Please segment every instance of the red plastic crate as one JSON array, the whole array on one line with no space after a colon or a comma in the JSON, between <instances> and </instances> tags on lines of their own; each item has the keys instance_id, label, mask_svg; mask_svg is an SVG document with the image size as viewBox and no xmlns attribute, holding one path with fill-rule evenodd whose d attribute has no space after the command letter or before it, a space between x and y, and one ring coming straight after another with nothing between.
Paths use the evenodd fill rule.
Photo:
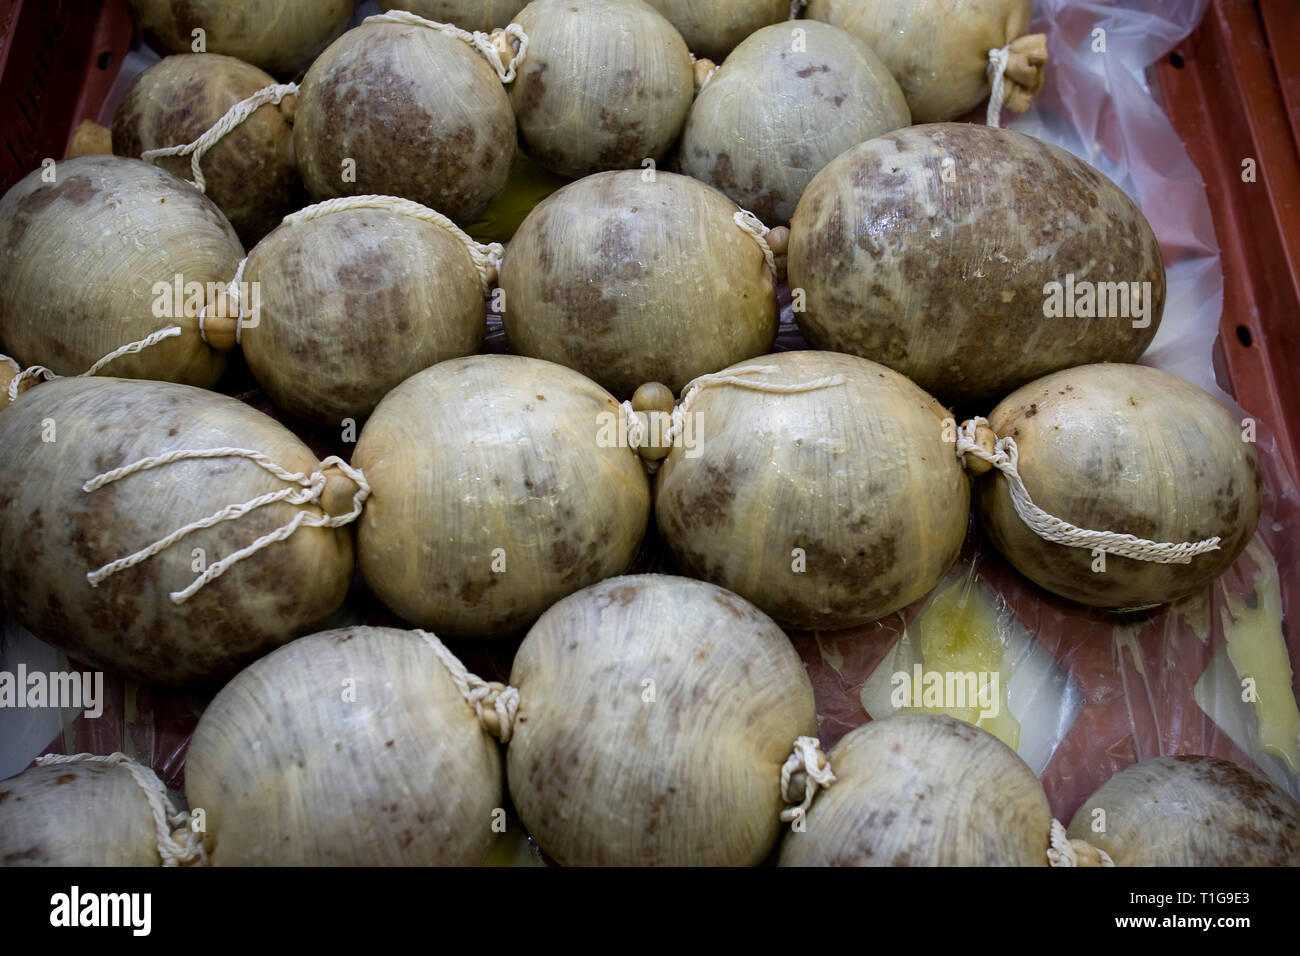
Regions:
<instances>
[{"instance_id":1,"label":"red plastic crate","mask_svg":"<svg viewBox=\"0 0 1300 956\"><path fill-rule=\"evenodd\" d=\"M0 0L0 139L0 195L48 157L58 159L65 155L72 133L83 118L96 119L131 46L132 29L125 0Z\"/></svg>"},{"instance_id":2,"label":"red plastic crate","mask_svg":"<svg viewBox=\"0 0 1300 956\"><path fill-rule=\"evenodd\" d=\"M1219 338L1232 388L1240 404L1272 428L1291 476L1300 483L1300 429L1293 420L1300 409L1300 172L1300 23L1300 5L1293 0L1214 0L1196 31L1162 62L1157 72L1166 110L1204 179L1222 254L1225 288ZM1255 159L1256 182L1243 182L1243 160Z\"/></svg>"}]
</instances>

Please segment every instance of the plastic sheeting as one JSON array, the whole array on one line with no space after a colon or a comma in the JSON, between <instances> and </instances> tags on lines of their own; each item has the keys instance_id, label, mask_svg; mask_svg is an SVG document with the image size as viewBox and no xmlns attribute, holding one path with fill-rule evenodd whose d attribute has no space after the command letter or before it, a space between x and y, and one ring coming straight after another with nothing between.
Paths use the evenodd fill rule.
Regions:
<instances>
[{"instance_id":1,"label":"plastic sheeting","mask_svg":"<svg viewBox=\"0 0 1300 956\"><path fill-rule=\"evenodd\" d=\"M986 650L1000 648L1006 707L1018 728L1017 747L1043 781L1055 814L1064 821L1109 776L1137 760L1172 753L1214 754L1259 769L1300 798L1300 777L1282 760L1261 748L1255 707L1242 701L1241 681L1225 645L1225 625L1255 608L1294 609L1300 583L1300 497L1262 426L1258 435L1264 482L1263 512L1255 544L1224 578L1174 606L1124 617L1084 609L1037 589L1011 569L971 528L963 555L946 580L982 609L975 625ZM1034 28L1048 34L1051 57L1045 88L1032 111L1007 125L1060 145L1094 164L1136 199L1159 236L1168 269L1168 299L1160 331L1143 361L1178 374L1230 402L1214 381L1212 355L1223 299L1223 282L1213 225L1201 179L1147 84L1147 69L1192 29L1204 11L1205 0L1114 4L1039 0ZM0 709L0 778L18 771L40 752L125 751L152 765L174 790L182 787L185 748L206 696L144 687L107 676L105 712L98 720ZM933 596L871 625L844 631L792 634L814 682L822 743L828 749L850 729L891 711L891 678L922 660L919 617ZM0 670L78 667L8 622L0 648ZM491 680L507 677L515 641L451 644L471 668ZM332 626L361 622L400 626L359 583ZM638 563L639 570L675 570L651 532ZM795 329L787 298L779 348L806 348ZM1264 639L1285 640L1293 672L1300 657L1300 637L1288 637L1275 621ZM349 454L328 435L306 435L319 453ZM496 321L488 349L505 347ZM241 396L271 412L260 393Z\"/></svg>"},{"instance_id":2,"label":"plastic sheeting","mask_svg":"<svg viewBox=\"0 0 1300 956\"><path fill-rule=\"evenodd\" d=\"M1255 543L1223 578L1189 598L1151 613L1122 616L1087 610L1044 592L1021 577L973 530L954 574L971 576L999 609L999 633L1012 658L1024 659L1032 648L1016 644L1018 634L1031 634L1034 648L1048 652L1056 665L1040 673L1033 688L1054 696L1055 707L1025 705L1020 752L1041 777L1056 816L1065 821L1110 776L1134 762L1167 754L1212 754L1258 769L1300 799L1298 769L1260 747L1256 706L1243 701L1242 681L1225 648L1225 622L1276 597L1286 618L1300 593L1300 566L1294 531L1300 518L1300 497L1263 425L1256 431L1264 482L1263 510ZM1122 4L1040 0L1032 29L1048 33L1050 57L1046 85L1031 111L1004 124L1064 148L1095 165L1138 202L1160 241L1168 272L1168 297L1160 330L1141 362L1173 372L1214 394L1245 417L1216 381L1212 358L1223 302L1223 277L1211 213L1200 176L1147 83L1147 70L1193 29L1205 11L1206 2L1150 1ZM900 664L899 645L907 645L924 600L897 615L851 631L793 635L810 669L818 695L823 745L828 746L867 718L863 698ZM1300 637L1287 636L1283 622L1254 639L1286 642L1292 671L1290 693L1295 696ZM1052 756L1040 767L1043 741L1052 742ZM1018 715L1014 692L1007 706Z\"/></svg>"}]
</instances>

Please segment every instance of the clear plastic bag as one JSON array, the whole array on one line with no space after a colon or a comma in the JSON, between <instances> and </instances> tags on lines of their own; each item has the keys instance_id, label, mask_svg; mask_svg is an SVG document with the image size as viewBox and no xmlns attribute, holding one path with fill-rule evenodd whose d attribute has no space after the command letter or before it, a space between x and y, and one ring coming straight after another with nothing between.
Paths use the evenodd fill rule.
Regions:
<instances>
[{"instance_id":1,"label":"clear plastic bag","mask_svg":"<svg viewBox=\"0 0 1300 956\"><path fill-rule=\"evenodd\" d=\"M1018 647L1012 658L1025 658L1024 633L1055 661L1034 687L1056 704L1024 706L1021 753L1042 778L1054 811L1063 821L1111 775L1136 761L1167 754L1212 754L1258 769L1300 800L1299 768L1262 748L1255 705L1242 700L1249 692L1226 650L1225 627L1276 601L1283 620L1263 622L1263 639L1282 643L1291 666L1290 694L1294 703L1300 637L1286 635L1286 617L1300 595L1300 559L1293 529L1300 527L1300 497L1269 433L1260 425L1256 434L1265 490L1256 541L1227 574L1192 597L1147 614L1120 616L1091 611L1050 595L1021 577L973 531L954 575L968 575L989 593L998 613L1000 641ZM1033 29L1048 34L1050 57L1045 88L1030 112L1006 125L1063 147L1098 167L1139 203L1160 241L1168 272L1168 296L1161 327L1142 362L1172 372L1209 391L1242 417L1246 416L1216 382L1212 357L1224 300L1221 261L1203 181L1147 83L1147 70L1196 27L1207 2L1080 3L1075 0L1039 0ZM900 662L899 647L909 643L924 600L898 615L849 632L794 635L818 692L823 746L828 746L867 718L863 696L881 706L880 684ZM1051 758L1042 763L1044 741L1052 744ZM785 345L798 347L787 332Z\"/></svg>"}]
</instances>

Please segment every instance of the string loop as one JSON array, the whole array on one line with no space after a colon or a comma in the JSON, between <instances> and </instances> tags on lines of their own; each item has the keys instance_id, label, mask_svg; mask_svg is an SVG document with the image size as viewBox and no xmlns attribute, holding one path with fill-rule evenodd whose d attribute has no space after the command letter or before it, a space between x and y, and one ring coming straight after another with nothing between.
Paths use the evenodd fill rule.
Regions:
<instances>
[{"instance_id":1,"label":"string loop","mask_svg":"<svg viewBox=\"0 0 1300 956\"><path fill-rule=\"evenodd\" d=\"M94 755L87 753L68 755L53 754L37 757L37 766L44 766L83 762L91 762L119 766L129 772L148 800L155 824L157 848L164 867L207 863L206 853L200 835L191 828L191 814L187 811L176 811L173 806L162 782L152 770L140 764L122 752L115 752L109 755Z\"/></svg>"},{"instance_id":2,"label":"string loop","mask_svg":"<svg viewBox=\"0 0 1300 956\"><path fill-rule=\"evenodd\" d=\"M1053 543L1119 555L1136 560L1165 564L1189 564L1194 557L1219 549L1221 538L1216 536L1195 542L1156 542L1128 534L1080 528L1048 513L1034 503L1018 471L1018 445L1011 436L997 438L993 453L976 442L976 431L980 426L989 427L987 419L976 417L962 424L958 430L956 440L956 456L966 465L965 456L970 455L991 465L1002 473L1007 483L1014 509L1023 522L1043 539Z\"/></svg>"},{"instance_id":3,"label":"string loop","mask_svg":"<svg viewBox=\"0 0 1300 956\"><path fill-rule=\"evenodd\" d=\"M365 19L363 23L389 23L425 27L466 42L484 57L497 73L503 83L508 84L516 80L518 67L524 62L530 39L518 23L510 23L503 29L490 34L479 31L470 32L448 23L442 23L424 18L408 11L392 10L385 13L371 16ZM511 38L515 41L517 48L507 63L502 60L503 47L509 48Z\"/></svg>"},{"instance_id":4,"label":"string loop","mask_svg":"<svg viewBox=\"0 0 1300 956\"><path fill-rule=\"evenodd\" d=\"M203 194L206 190L206 180L201 167L202 158L228 133L242 123L258 109L267 104L278 105L285 95L296 95L299 91L299 84L290 83L267 86L233 105L216 123L191 143L147 150L142 153L140 159L151 163L160 158L175 156L191 156L191 183Z\"/></svg>"},{"instance_id":5,"label":"string loop","mask_svg":"<svg viewBox=\"0 0 1300 956\"><path fill-rule=\"evenodd\" d=\"M480 277L484 297L488 296L498 274L505 247L500 243L479 244L462 230L449 218L433 209L411 200L392 196L362 195L334 198L305 208L286 217L283 221L284 226L311 221L336 212L358 209L372 209L397 213L440 226L449 231L466 249Z\"/></svg>"},{"instance_id":6,"label":"string loop","mask_svg":"<svg viewBox=\"0 0 1300 956\"><path fill-rule=\"evenodd\" d=\"M136 354L168 338L181 335L183 330L178 326L167 326L154 332L142 339L119 347L101 358L91 365L89 369L72 377L89 377L94 375L111 362L118 358L128 354ZM7 396L10 402L15 401L24 382L28 380L52 380L64 377L43 366L35 365L18 372L10 381L7 388ZM19 365L7 356L0 357L15 368Z\"/></svg>"},{"instance_id":7,"label":"string loop","mask_svg":"<svg viewBox=\"0 0 1300 956\"><path fill-rule=\"evenodd\" d=\"M791 805L780 813L781 822L794 822L806 817L807 812L818 790L827 788L837 780L826 756L821 750L817 737L801 736L795 740L791 754L781 767L780 788L782 800Z\"/></svg>"},{"instance_id":8,"label":"string loop","mask_svg":"<svg viewBox=\"0 0 1300 956\"><path fill-rule=\"evenodd\" d=\"M112 575L145 561L170 547L192 532L242 517L263 506L277 502L303 506L288 523L210 565L184 589L170 594L170 599L179 606L238 562L250 557L274 543L285 540L301 527L338 528L355 521L361 514L371 489L363 473L334 456L326 458L311 475L287 471L260 452L241 448L220 447L207 449L184 449L146 458L98 475L84 483L83 492L91 493L109 484L139 473L180 461L232 457L245 458L290 486L243 502L226 506L207 516L191 522L137 551L87 573L87 580L93 588ZM339 516L306 510L306 506L321 507L321 498L329 479L325 471L334 467L356 485L351 510Z\"/></svg>"}]
</instances>

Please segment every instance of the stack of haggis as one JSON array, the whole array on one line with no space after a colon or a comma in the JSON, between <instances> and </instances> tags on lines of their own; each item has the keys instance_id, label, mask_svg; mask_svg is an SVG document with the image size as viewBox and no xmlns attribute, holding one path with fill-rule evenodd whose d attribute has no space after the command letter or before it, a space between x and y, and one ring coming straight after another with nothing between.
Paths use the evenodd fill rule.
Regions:
<instances>
[{"instance_id":1,"label":"stack of haggis","mask_svg":"<svg viewBox=\"0 0 1300 956\"><path fill-rule=\"evenodd\" d=\"M0 346L12 358L0 376L0 592L9 615L78 659L147 684L217 688L190 742L183 813L148 772L119 755L45 762L0 785L0 859L26 863L478 864L494 849L506 799L547 856L563 864L873 864L1300 864L1300 806L1252 773L1212 757L1162 758L1123 770L1062 828L1032 770L993 735L944 715L906 714L868 723L822 753L811 683L783 628L838 629L877 620L926 596L959 557L973 505L986 539L1036 585L1086 606L1127 611L1177 600L1222 575L1252 538L1260 509L1259 461L1228 411L1196 387L1136 362L1159 328L1166 276L1155 235L1132 200L1085 162L1027 135L957 120L989 97L1022 111L1044 82L1045 39L1027 35L1030 0L987 0L937 29L945 5L931 0L815 0L794 24L787 0L493 0L418 0L345 31L352 3L239 1L201 23L179 2L132 0L140 35L167 56L132 82L112 122L113 155L87 155L32 172L0 199ZM1133 289L1129 315L1044 321L1043 288L1064 277ZM496 640L523 635L506 684L479 680L435 636ZM408 627L329 627L358 568L368 590ZM625 573L635 567L651 518L682 576ZM772 354L786 272L800 331L812 349ZM237 349L278 417L227 395ZM541 170L556 190L515 225L508 217ZM511 355L483 354L486 302L501 316ZM356 436L349 455L319 457L306 442L327 433ZM1095 806L1110 814L1104 835L1087 826ZM201 26L208 52L187 52Z\"/></svg>"}]
</instances>

